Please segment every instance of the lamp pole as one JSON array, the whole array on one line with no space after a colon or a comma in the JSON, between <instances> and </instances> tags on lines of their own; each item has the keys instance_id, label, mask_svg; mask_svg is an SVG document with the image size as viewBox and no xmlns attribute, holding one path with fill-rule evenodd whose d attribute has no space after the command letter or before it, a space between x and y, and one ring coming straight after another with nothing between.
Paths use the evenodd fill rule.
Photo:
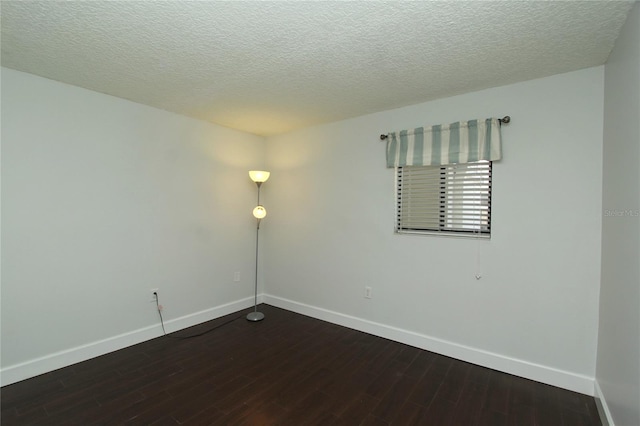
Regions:
<instances>
[{"instance_id":1,"label":"lamp pole","mask_svg":"<svg viewBox=\"0 0 640 426\"><path fill-rule=\"evenodd\" d=\"M264 319L264 314L257 311L258 272L258 261L259 249L258 251L259 243L259 231L260 219L257 219L256 236L255 264L255 275L254 298L254 311L247 315L247 320L252 321L259 321Z\"/></svg>"}]
</instances>

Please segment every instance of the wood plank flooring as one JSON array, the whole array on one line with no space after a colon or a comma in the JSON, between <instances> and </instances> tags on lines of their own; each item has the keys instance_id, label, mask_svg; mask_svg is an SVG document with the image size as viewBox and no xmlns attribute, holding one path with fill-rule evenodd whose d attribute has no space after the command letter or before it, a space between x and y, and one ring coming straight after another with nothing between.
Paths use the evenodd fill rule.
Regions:
<instances>
[{"instance_id":1,"label":"wood plank flooring","mask_svg":"<svg viewBox=\"0 0 640 426\"><path fill-rule=\"evenodd\" d=\"M266 305L260 305L267 318L258 324L245 321L244 313L231 315L173 334L182 336L207 330L235 317L239 318L200 337L181 340L163 337L1 388L2 425L259 425L436 425L515 425L574 426L601 425L593 398L495 371Z\"/></svg>"}]
</instances>

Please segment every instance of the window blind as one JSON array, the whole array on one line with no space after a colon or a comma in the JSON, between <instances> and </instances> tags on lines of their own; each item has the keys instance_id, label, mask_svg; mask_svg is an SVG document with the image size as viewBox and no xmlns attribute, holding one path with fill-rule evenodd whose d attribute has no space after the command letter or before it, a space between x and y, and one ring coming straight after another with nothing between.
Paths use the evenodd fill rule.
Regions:
<instances>
[{"instance_id":1,"label":"window blind","mask_svg":"<svg viewBox=\"0 0 640 426\"><path fill-rule=\"evenodd\" d=\"M491 178L492 165L491 161L479 161L479 162L438 166L406 166L397 168L397 210L396 233L439 233L465 235L472 234L489 237L491 230Z\"/></svg>"}]
</instances>

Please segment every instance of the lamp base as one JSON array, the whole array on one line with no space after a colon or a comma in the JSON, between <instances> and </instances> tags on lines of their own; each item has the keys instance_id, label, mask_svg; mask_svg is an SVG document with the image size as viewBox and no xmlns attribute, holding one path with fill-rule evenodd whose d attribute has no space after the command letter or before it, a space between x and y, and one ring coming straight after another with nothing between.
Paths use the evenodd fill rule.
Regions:
<instances>
[{"instance_id":1,"label":"lamp base","mask_svg":"<svg viewBox=\"0 0 640 426\"><path fill-rule=\"evenodd\" d=\"M265 316L264 315L263 313L259 312L250 312L246 317L246 318L248 321L257 322L263 320Z\"/></svg>"}]
</instances>

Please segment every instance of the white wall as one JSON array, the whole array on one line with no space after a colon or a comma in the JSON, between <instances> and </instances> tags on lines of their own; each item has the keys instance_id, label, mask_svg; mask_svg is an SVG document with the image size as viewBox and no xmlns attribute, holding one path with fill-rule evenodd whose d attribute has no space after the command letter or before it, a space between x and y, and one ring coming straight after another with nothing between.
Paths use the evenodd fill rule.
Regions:
<instances>
[{"instance_id":1,"label":"white wall","mask_svg":"<svg viewBox=\"0 0 640 426\"><path fill-rule=\"evenodd\" d=\"M5 384L162 334L158 317L150 297L150 288L158 288L170 331L252 305L255 232L251 211L255 202L255 185L248 179L247 170L264 166L264 139L9 69L2 69L2 380ZM233 283L233 272L241 272L241 283Z\"/></svg>"},{"instance_id":2,"label":"white wall","mask_svg":"<svg viewBox=\"0 0 640 426\"><path fill-rule=\"evenodd\" d=\"M595 366L601 223L603 66L309 128L267 140L266 162L273 175L262 191L269 215L261 227L268 302L523 376L588 393ZM251 305L252 297L255 186L247 179L246 170L264 166L264 139L8 69L2 69L2 384L6 384L161 334L149 289L159 287L170 331ZM377 136L392 129L509 114L514 121L503 128L504 160L494 164L493 233L491 241L393 235L393 170L385 168L384 145ZM365 285L373 286L373 300L363 299ZM242 282L232 283L233 271L241 271ZM476 280L478 254L482 280Z\"/></svg>"},{"instance_id":3,"label":"white wall","mask_svg":"<svg viewBox=\"0 0 640 426\"><path fill-rule=\"evenodd\" d=\"M603 190L602 273L600 296L600 316L597 371L596 376L599 387L599 395L608 411L609 421L617 425L640 425L640 269L640 23L640 5L636 4L631 12L605 68Z\"/></svg>"},{"instance_id":4,"label":"white wall","mask_svg":"<svg viewBox=\"0 0 640 426\"><path fill-rule=\"evenodd\" d=\"M589 69L472 93L301 130L267 139L267 164L273 173L268 186L269 221L265 222L266 259L265 284L268 302L524 376L591 394L595 369L600 256L602 165L603 66ZM394 235L394 172L385 168L385 146L378 134L426 125L505 115L512 116L511 124L503 126L504 160L494 163L492 237L490 241L438 237ZM373 287L373 299L364 299L364 286ZM482 279L474 279L478 252Z\"/></svg>"}]
</instances>

